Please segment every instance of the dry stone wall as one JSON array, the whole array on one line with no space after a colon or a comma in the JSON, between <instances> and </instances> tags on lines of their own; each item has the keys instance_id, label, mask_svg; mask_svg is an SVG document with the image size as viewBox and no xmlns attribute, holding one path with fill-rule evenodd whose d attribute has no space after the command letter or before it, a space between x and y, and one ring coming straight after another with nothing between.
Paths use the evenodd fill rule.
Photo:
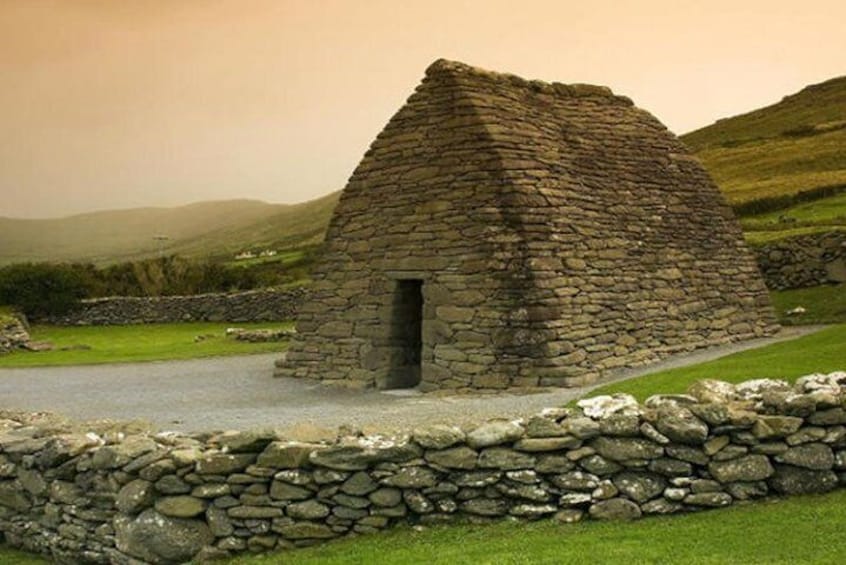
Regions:
<instances>
[{"instance_id":1,"label":"dry stone wall","mask_svg":"<svg viewBox=\"0 0 846 565\"><path fill-rule=\"evenodd\" d=\"M16 316L4 314L0 311L0 354L8 353L15 350L27 348L30 342L30 336L26 326L23 321Z\"/></svg>"},{"instance_id":2,"label":"dry stone wall","mask_svg":"<svg viewBox=\"0 0 846 565\"><path fill-rule=\"evenodd\" d=\"M817 286L825 284L846 283L846 230L801 236L789 238L753 248L759 267L768 287L776 290Z\"/></svg>"},{"instance_id":3,"label":"dry stone wall","mask_svg":"<svg viewBox=\"0 0 846 565\"><path fill-rule=\"evenodd\" d=\"M846 372L801 377L793 387L781 381L759 380L736 385L706 380L693 385L686 395L655 396L640 404L626 394L581 400L576 408L552 408L524 420L495 420L465 430L439 423L399 437L342 437L331 443L305 443L285 440L273 434L245 432L188 435L145 433L133 424L72 426L40 415L0 413L0 531L6 542L74 563L175 563L251 551L294 548L354 534L372 534L397 523L438 523L461 519L484 522L508 516L523 519L553 518L565 523L586 519L630 519L722 507L767 496L823 492L846 485Z\"/></svg>"},{"instance_id":4,"label":"dry stone wall","mask_svg":"<svg viewBox=\"0 0 846 565\"><path fill-rule=\"evenodd\" d=\"M208 321L213 322L267 322L295 319L299 307L309 294L307 286L281 290L265 289L232 293L214 293L186 296L142 297L112 297L84 300L78 309L66 315L37 319L33 321L64 325L112 325Z\"/></svg>"}]
</instances>

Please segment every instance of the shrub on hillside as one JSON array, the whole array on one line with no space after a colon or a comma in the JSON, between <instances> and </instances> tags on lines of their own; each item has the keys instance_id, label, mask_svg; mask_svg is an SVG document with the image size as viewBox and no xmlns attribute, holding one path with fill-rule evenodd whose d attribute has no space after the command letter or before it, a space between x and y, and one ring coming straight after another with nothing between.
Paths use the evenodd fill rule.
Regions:
<instances>
[{"instance_id":1,"label":"shrub on hillside","mask_svg":"<svg viewBox=\"0 0 846 565\"><path fill-rule=\"evenodd\" d=\"M33 263L11 265L0 269L0 303L15 307L28 316L62 315L75 307L88 293L88 288L82 275L73 266L60 264Z\"/></svg>"}]
</instances>

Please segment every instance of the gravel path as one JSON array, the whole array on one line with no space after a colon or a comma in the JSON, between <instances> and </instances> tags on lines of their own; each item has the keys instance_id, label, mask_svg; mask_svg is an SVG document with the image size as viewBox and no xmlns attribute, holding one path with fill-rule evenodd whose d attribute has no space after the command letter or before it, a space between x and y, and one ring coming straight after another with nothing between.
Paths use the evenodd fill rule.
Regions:
<instances>
[{"instance_id":1,"label":"gravel path","mask_svg":"<svg viewBox=\"0 0 846 565\"><path fill-rule=\"evenodd\" d=\"M512 417L529 415L545 407L560 405L585 394L598 385L660 370L694 364L818 331L820 327L787 328L777 336L685 354L645 368L622 371L590 387L556 390L536 394L425 395L409 390L385 392L355 392L333 389L298 380L272 378L273 364L278 354L150 363L17 369L0 369L0 408L56 412L75 419L137 419L149 421L161 429L189 431L226 429L274 428L304 439L323 436L345 423L365 430L402 428L441 421L468 422L496 416Z\"/></svg>"}]
</instances>

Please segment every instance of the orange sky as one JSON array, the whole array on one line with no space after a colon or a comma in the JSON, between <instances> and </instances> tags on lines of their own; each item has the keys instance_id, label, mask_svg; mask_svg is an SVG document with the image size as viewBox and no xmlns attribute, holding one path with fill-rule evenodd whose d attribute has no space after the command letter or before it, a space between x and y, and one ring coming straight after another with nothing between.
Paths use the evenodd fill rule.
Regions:
<instances>
[{"instance_id":1,"label":"orange sky","mask_svg":"<svg viewBox=\"0 0 846 565\"><path fill-rule=\"evenodd\" d=\"M772 102L809 84L846 73L846 3L842 0L674 0L557 0L425 0L0 0L0 216L27 217L59 216L96 209L175 204L214 199L254 198L275 202L299 202L342 188L367 146L418 83L427 65L440 56L544 81L604 83L649 110L678 134Z\"/></svg>"}]
</instances>

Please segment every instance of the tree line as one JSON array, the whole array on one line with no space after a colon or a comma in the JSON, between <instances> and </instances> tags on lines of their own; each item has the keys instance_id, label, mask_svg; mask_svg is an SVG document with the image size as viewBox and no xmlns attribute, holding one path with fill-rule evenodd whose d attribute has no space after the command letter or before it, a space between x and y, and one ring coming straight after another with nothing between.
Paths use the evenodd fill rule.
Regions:
<instances>
[{"instance_id":1,"label":"tree line","mask_svg":"<svg viewBox=\"0 0 846 565\"><path fill-rule=\"evenodd\" d=\"M284 264L277 262L259 263L246 266L208 261L197 261L174 255L160 258L128 262L102 267L87 263L17 263L0 268L0 305L9 305L28 315L61 315L71 310L83 299L110 296L165 296L237 291L285 285L306 279L308 268L313 259L314 250L306 250L297 260Z\"/></svg>"}]
</instances>

